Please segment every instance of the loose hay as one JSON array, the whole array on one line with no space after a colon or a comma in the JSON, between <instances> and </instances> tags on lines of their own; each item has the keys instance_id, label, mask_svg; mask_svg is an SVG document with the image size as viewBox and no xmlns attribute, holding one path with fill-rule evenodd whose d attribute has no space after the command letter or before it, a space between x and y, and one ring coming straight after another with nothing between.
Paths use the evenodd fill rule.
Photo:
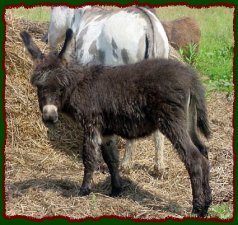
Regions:
<instances>
[{"instance_id":1,"label":"loose hay","mask_svg":"<svg viewBox=\"0 0 238 225\"><path fill-rule=\"evenodd\" d=\"M189 178L184 167L173 150L169 142L166 142L165 163L169 168L168 179L159 180L151 175L154 156L154 146L150 138L138 140L133 169L129 175L123 174L124 184L124 191L121 198L111 198L107 196L110 191L110 181L108 173L96 172L94 176L94 182L93 193L85 197L79 197L78 191L82 181L83 173L83 167L79 151L82 145L81 130L68 118L62 117L57 126L48 129L42 124L35 91L30 85L29 78L32 65L25 52L18 33L23 30L29 30L39 46L47 52L47 46L39 40L46 30L45 25L16 19L6 14L6 86L5 90L6 98L6 105L7 137L5 149L6 165L5 175L6 195L6 216L23 215L38 218L49 216L61 215L76 219L81 219L89 216L94 217L105 215L114 215L126 217L149 219L154 218L158 219L170 216L179 218L190 215L192 197ZM232 185L233 175L233 162L232 139L233 132L232 123L232 104L223 93L214 93L208 96L208 108L213 134L208 143L211 168L211 184L213 196L213 204L227 202L232 206L233 196L233 189ZM120 151L122 155L124 150L122 144Z\"/></svg>"}]
</instances>

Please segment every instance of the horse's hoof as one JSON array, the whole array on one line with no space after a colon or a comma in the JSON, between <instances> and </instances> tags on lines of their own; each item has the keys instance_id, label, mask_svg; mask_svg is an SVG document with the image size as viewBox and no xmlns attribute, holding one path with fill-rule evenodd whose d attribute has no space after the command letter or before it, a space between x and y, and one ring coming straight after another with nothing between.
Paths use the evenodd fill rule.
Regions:
<instances>
[{"instance_id":1,"label":"horse's hoof","mask_svg":"<svg viewBox=\"0 0 238 225\"><path fill-rule=\"evenodd\" d=\"M162 179L167 180L168 178L168 169L169 171L168 167L166 168L158 168L157 164L156 166L155 164L152 172L152 175L158 178L159 179L164 180Z\"/></svg>"}]
</instances>

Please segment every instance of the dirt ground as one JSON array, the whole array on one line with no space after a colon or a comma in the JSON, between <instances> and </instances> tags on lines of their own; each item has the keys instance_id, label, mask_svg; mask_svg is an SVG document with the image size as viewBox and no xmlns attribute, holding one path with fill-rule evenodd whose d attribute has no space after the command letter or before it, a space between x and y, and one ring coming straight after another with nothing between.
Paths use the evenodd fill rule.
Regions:
<instances>
[{"instance_id":1,"label":"dirt ground","mask_svg":"<svg viewBox=\"0 0 238 225\"><path fill-rule=\"evenodd\" d=\"M82 142L80 129L68 118L63 117L55 127L49 129L45 127L41 121L35 90L31 86L29 81L31 68L31 64L19 38L19 29L27 29L32 28L31 32L40 46L46 50L46 46L38 39L44 28L36 32L32 27L39 27L39 24L30 24L7 16L7 27L5 48L6 52L6 85L5 89L7 136L5 150L5 215L10 216L20 215L40 218L59 215L68 217L72 219L80 219L88 217L97 217L105 215L112 215L145 219L160 219L169 216L176 218L181 218L185 216L190 216L192 196L189 177L184 167L169 142L166 139L165 163L168 168L168 176L161 180L154 176L152 172L154 155L154 145L150 137L138 141L132 168L129 174L122 173L123 181L123 192L121 197L115 198L109 197L110 189L110 181L108 172L97 171L94 176L93 192L88 196L81 197L78 193L83 177L83 167L80 152ZM232 145L233 129L232 125L233 105L233 97L222 93L213 92L207 95L207 100L212 136L206 143L209 147L209 158L211 167L210 184L212 189L213 201L212 205L218 205L224 203L228 204L232 211L233 193L233 152ZM124 141L121 141L119 154L123 155Z\"/></svg>"}]
</instances>

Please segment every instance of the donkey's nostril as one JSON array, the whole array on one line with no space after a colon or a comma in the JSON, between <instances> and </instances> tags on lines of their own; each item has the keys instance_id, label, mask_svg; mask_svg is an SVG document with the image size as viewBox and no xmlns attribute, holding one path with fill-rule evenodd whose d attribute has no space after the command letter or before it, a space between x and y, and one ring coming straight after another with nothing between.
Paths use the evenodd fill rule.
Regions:
<instances>
[{"instance_id":1,"label":"donkey's nostril","mask_svg":"<svg viewBox=\"0 0 238 225\"><path fill-rule=\"evenodd\" d=\"M58 115L50 115L46 114L48 115L44 114L43 114L42 118L44 122L56 123L58 120Z\"/></svg>"}]
</instances>

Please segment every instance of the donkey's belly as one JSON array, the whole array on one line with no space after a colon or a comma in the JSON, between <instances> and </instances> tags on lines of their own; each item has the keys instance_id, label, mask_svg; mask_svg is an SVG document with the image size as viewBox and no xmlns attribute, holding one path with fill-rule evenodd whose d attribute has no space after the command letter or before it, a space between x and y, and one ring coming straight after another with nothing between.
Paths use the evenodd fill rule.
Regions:
<instances>
[{"instance_id":1,"label":"donkey's belly","mask_svg":"<svg viewBox=\"0 0 238 225\"><path fill-rule=\"evenodd\" d=\"M114 120L107 124L108 125L104 130L104 135L111 135L115 134L120 136L126 139L134 139L144 137L149 135L155 131L157 129L155 123L151 122L153 121L145 120L146 119L142 120L138 119L130 120L129 119L125 117L122 117L115 120Z\"/></svg>"}]
</instances>

